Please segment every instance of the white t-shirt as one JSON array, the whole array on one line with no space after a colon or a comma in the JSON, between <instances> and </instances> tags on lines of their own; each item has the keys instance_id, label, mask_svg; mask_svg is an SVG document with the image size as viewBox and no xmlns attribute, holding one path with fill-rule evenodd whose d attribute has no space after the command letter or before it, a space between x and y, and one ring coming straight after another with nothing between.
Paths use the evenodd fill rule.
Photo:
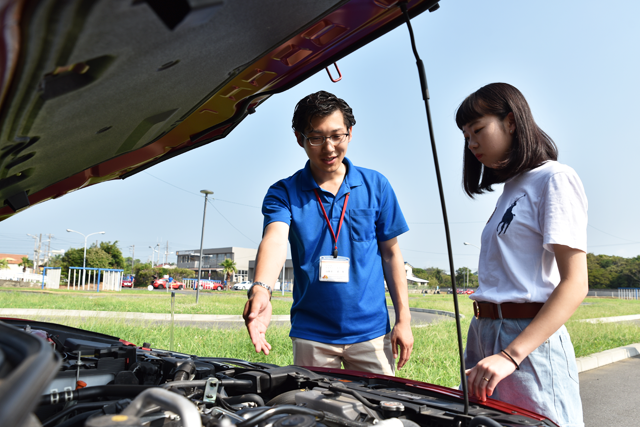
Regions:
<instances>
[{"instance_id":1,"label":"white t-shirt","mask_svg":"<svg viewBox=\"0 0 640 427\"><path fill-rule=\"evenodd\" d=\"M516 176L507 181L492 216L484 228L479 265L479 289L469 297L474 300L497 303L512 302L545 302L558 284L560 279L552 244L564 245L587 252L586 233L588 203L581 180L572 168L554 161L549 161L539 167Z\"/></svg>"}]
</instances>

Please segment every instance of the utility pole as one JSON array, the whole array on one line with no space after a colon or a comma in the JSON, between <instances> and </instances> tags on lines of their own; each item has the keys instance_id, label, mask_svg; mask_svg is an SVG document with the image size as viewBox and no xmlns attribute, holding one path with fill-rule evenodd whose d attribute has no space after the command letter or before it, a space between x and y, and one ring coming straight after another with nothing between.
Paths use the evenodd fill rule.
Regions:
<instances>
[{"instance_id":1,"label":"utility pole","mask_svg":"<svg viewBox=\"0 0 640 427\"><path fill-rule=\"evenodd\" d=\"M39 236L38 245L37 258L37 262L35 266L33 266L37 269L40 263L41 250L42 244L42 235L40 232Z\"/></svg>"},{"instance_id":2,"label":"utility pole","mask_svg":"<svg viewBox=\"0 0 640 427\"><path fill-rule=\"evenodd\" d=\"M48 236L48 240L47 257L47 261L46 265L48 268L50 259L51 253L51 240L53 236L54 235L50 234Z\"/></svg>"},{"instance_id":3,"label":"utility pole","mask_svg":"<svg viewBox=\"0 0 640 427\"><path fill-rule=\"evenodd\" d=\"M132 268L131 272L133 276L134 269L135 257L135 245L132 245L129 247L132 251Z\"/></svg>"},{"instance_id":4,"label":"utility pole","mask_svg":"<svg viewBox=\"0 0 640 427\"><path fill-rule=\"evenodd\" d=\"M169 247L169 243L167 240L165 254L165 259L164 263L167 264L168 260L168 256L169 250L168 252Z\"/></svg>"}]
</instances>

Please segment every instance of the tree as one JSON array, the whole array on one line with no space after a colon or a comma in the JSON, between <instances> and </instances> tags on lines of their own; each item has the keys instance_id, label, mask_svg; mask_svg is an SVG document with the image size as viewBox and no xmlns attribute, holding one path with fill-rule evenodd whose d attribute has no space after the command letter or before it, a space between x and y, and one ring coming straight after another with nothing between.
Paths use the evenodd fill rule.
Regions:
<instances>
[{"instance_id":1,"label":"tree","mask_svg":"<svg viewBox=\"0 0 640 427\"><path fill-rule=\"evenodd\" d=\"M221 265L219 266L223 267L223 272L226 276L226 290L229 290L230 285L231 275L236 272L237 272L236 263L232 260L228 258L227 258L219 264Z\"/></svg>"},{"instance_id":2,"label":"tree","mask_svg":"<svg viewBox=\"0 0 640 427\"><path fill-rule=\"evenodd\" d=\"M120 249L119 249L117 245L118 241L114 241L113 243L109 242L100 242L99 248L108 254L110 258L109 268L118 269L125 269L125 260Z\"/></svg>"},{"instance_id":3,"label":"tree","mask_svg":"<svg viewBox=\"0 0 640 427\"><path fill-rule=\"evenodd\" d=\"M32 267L33 263L32 261L27 258L29 257L22 257L22 262L18 265L23 267L23 272L26 272L26 269L30 267Z\"/></svg>"},{"instance_id":4,"label":"tree","mask_svg":"<svg viewBox=\"0 0 640 427\"><path fill-rule=\"evenodd\" d=\"M8 259L3 258L1 259L0 260L0 269L8 269L9 267Z\"/></svg>"},{"instance_id":5,"label":"tree","mask_svg":"<svg viewBox=\"0 0 640 427\"><path fill-rule=\"evenodd\" d=\"M113 260L109 253L100 248L94 246L87 250L86 266L92 268L113 268L112 264Z\"/></svg>"},{"instance_id":6,"label":"tree","mask_svg":"<svg viewBox=\"0 0 640 427\"><path fill-rule=\"evenodd\" d=\"M63 256L60 254L56 254L49 259L49 267L61 267L62 265L62 260Z\"/></svg>"},{"instance_id":7,"label":"tree","mask_svg":"<svg viewBox=\"0 0 640 427\"><path fill-rule=\"evenodd\" d=\"M468 287L478 287L478 279L477 274L474 274L469 268L465 267L461 267L456 270L456 283L458 287L467 287L467 277L468 279Z\"/></svg>"}]
</instances>

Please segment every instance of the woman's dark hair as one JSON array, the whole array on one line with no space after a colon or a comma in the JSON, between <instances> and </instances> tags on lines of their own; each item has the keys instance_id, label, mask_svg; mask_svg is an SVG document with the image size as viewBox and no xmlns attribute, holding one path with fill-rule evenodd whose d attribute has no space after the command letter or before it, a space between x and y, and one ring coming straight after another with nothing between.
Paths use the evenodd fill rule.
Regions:
<instances>
[{"instance_id":1,"label":"woman's dark hair","mask_svg":"<svg viewBox=\"0 0 640 427\"><path fill-rule=\"evenodd\" d=\"M325 117L333 114L336 110L340 110L343 115L345 125L347 129L351 128L356 122L352 110L346 102L332 94L325 91L319 91L309 95L299 101L295 108L292 123L293 129L301 133L305 133L307 129L311 124L311 120L316 117Z\"/></svg>"},{"instance_id":2,"label":"woman's dark hair","mask_svg":"<svg viewBox=\"0 0 640 427\"><path fill-rule=\"evenodd\" d=\"M558 153L556 144L534 121L529 105L520 91L513 86L505 83L492 83L481 88L463 101L456 112L456 122L461 131L463 126L486 115L493 115L504 121L509 113L513 113L515 124L515 130L508 158L499 169L485 167L468 148L466 139L465 141L463 161L463 185L466 193L473 198L475 194L481 194L486 191L493 191L491 185L501 183L516 175L538 167L547 160L557 160Z\"/></svg>"}]
</instances>

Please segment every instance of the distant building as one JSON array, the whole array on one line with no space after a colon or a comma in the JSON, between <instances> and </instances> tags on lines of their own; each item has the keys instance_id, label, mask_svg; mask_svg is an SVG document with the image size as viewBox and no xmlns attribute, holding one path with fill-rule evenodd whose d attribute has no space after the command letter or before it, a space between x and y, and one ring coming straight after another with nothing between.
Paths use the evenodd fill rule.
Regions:
<instances>
[{"instance_id":1,"label":"distant building","mask_svg":"<svg viewBox=\"0 0 640 427\"><path fill-rule=\"evenodd\" d=\"M414 276L413 273L413 268L409 263L405 262L405 269L406 273L407 281L409 285L413 284L421 286L425 285L429 282L428 281Z\"/></svg>"},{"instance_id":2,"label":"distant building","mask_svg":"<svg viewBox=\"0 0 640 427\"><path fill-rule=\"evenodd\" d=\"M0 253L0 259L7 259L9 267L10 270L19 271L17 270L22 271L23 267L22 267L18 265L22 263L22 258L26 256L28 259L28 255L24 254L12 254Z\"/></svg>"},{"instance_id":3,"label":"distant building","mask_svg":"<svg viewBox=\"0 0 640 427\"><path fill-rule=\"evenodd\" d=\"M294 273L293 264L291 259L287 259L285 262L284 282L287 283L292 284L294 280ZM254 282L255 272L255 260L251 260L249 263L249 280ZM282 282L283 278L282 269L281 269L277 279L278 282ZM291 290L292 288L285 286L285 289Z\"/></svg>"},{"instance_id":4,"label":"distant building","mask_svg":"<svg viewBox=\"0 0 640 427\"><path fill-rule=\"evenodd\" d=\"M237 272L232 275L231 282L239 282L249 280L249 264L250 260L255 260L257 253L257 249L233 247L228 247L224 248L217 248L203 249L203 258L201 267L200 266L200 249L176 251L177 259L177 268L183 268L191 270L195 272L197 277L198 270L200 267L202 272L202 279L225 280L223 268L220 264L226 259L232 259L236 264Z\"/></svg>"}]
</instances>

